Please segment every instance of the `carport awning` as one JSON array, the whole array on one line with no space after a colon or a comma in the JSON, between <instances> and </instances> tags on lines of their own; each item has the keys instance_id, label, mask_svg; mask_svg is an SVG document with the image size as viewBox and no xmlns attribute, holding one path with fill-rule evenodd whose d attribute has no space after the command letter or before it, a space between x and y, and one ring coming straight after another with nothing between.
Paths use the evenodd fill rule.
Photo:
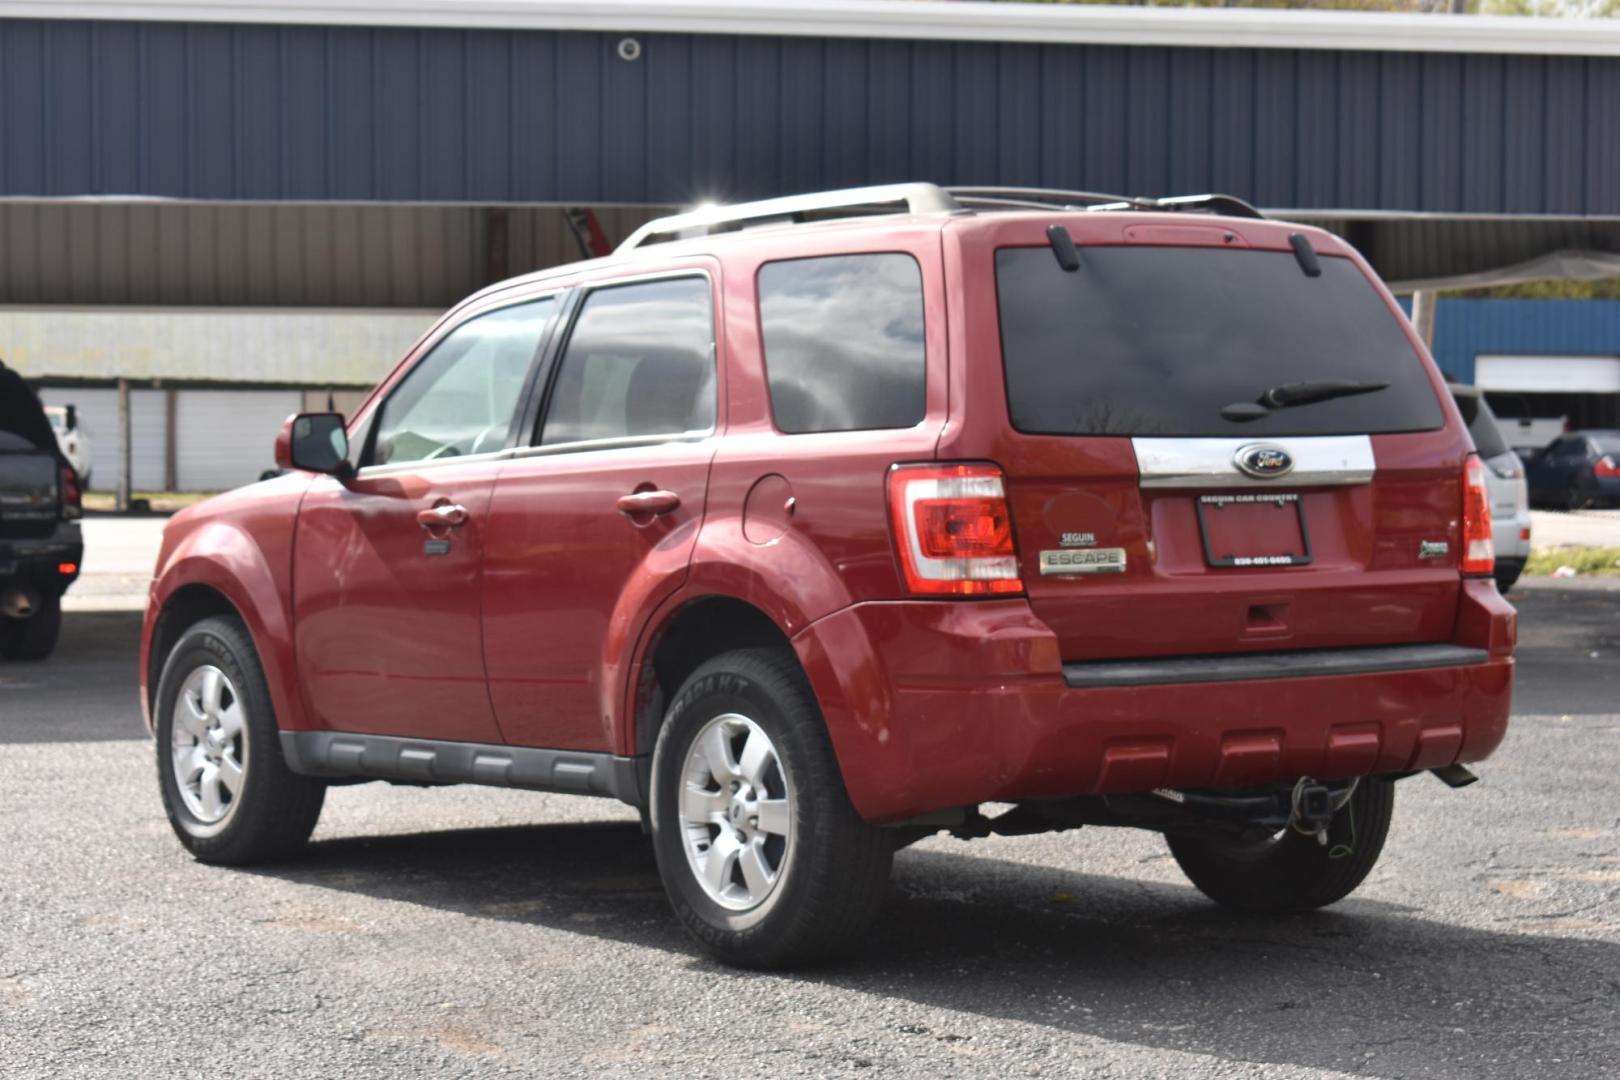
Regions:
<instances>
[{"instance_id":1,"label":"carport awning","mask_svg":"<svg viewBox=\"0 0 1620 1080\"><path fill-rule=\"evenodd\" d=\"M1282 210L1267 210L1269 216L1317 225L1343 236L1363 253L1395 292L1420 289L1469 288L1559 278L1586 280L1620 277L1620 218L1478 216Z\"/></svg>"},{"instance_id":2,"label":"carport awning","mask_svg":"<svg viewBox=\"0 0 1620 1080\"><path fill-rule=\"evenodd\" d=\"M1620 357L1535 355L1482 355L1475 357L1475 384L1488 391L1530 393L1620 393Z\"/></svg>"}]
</instances>

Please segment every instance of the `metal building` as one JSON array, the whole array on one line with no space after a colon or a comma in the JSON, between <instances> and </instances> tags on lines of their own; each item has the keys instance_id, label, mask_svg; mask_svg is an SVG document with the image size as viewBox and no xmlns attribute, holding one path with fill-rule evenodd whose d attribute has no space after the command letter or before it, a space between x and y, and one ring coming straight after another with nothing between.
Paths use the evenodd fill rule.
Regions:
<instances>
[{"instance_id":1,"label":"metal building","mask_svg":"<svg viewBox=\"0 0 1620 1080\"><path fill-rule=\"evenodd\" d=\"M578 255L566 208L591 208L609 242L668 205L906 179L1164 193L1220 190L1345 233L1396 285L1620 271L1620 25L1562 20L881 0L773 6L738 0L310 0L293 4L223 0L0 1L0 356L33 334L23 369L61 389L104 390L120 375L162 394L166 431L244 413L252 399L266 416L298 396L368 384L436 310L485 282ZM383 308L364 363L334 356L318 333L170 366L172 345L153 340L147 367L85 366L98 347L62 305L149 315L300 308L299 318L357 319ZM226 390L283 397L197 397Z\"/></svg>"}]
</instances>

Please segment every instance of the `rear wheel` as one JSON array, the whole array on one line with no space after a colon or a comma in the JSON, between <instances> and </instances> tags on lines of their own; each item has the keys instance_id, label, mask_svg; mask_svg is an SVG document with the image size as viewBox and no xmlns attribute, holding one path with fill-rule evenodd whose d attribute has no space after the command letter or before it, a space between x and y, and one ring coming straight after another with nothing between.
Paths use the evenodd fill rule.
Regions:
<instances>
[{"instance_id":1,"label":"rear wheel","mask_svg":"<svg viewBox=\"0 0 1620 1080\"><path fill-rule=\"evenodd\" d=\"M1365 777L1329 827L1327 845L1291 829L1272 837L1256 840L1201 834L1167 835L1170 851L1193 885L1215 902L1238 910L1266 912L1313 909L1335 903L1351 893L1367 877L1381 853L1391 821L1394 797L1394 782L1376 777Z\"/></svg>"},{"instance_id":2,"label":"rear wheel","mask_svg":"<svg viewBox=\"0 0 1620 1080\"><path fill-rule=\"evenodd\" d=\"M313 831L324 800L325 784L290 772L281 756L277 726L263 671L247 631L236 618L214 616L184 631L165 663L154 705L157 768L166 812L178 839L202 862L240 865L271 861L298 852Z\"/></svg>"},{"instance_id":3,"label":"rear wheel","mask_svg":"<svg viewBox=\"0 0 1620 1080\"><path fill-rule=\"evenodd\" d=\"M894 848L885 832L865 823L851 805L814 697L792 655L769 650L746 650L724 654L699 668L675 696L656 744L652 769L651 818L657 860L665 888L678 917L700 944L722 961L748 967L783 967L828 959L852 949L882 903Z\"/></svg>"},{"instance_id":4,"label":"rear wheel","mask_svg":"<svg viewBox=\"0 0 1620 1080\"><path fill-rule=\"evenodd\" d=\"M39 598L30 615L25 618L16 618L0 615L0 656L8 660L27 661L39 661L48 658L54 650L59 638L62 616L60 594L46 594Z\"/></svg>"}]
</instances>

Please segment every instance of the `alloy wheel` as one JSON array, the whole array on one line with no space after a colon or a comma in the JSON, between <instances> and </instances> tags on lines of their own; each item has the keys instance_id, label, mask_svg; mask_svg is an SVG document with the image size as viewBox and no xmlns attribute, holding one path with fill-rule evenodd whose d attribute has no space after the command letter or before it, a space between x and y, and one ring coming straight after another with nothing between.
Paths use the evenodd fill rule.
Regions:
<instances>
[{"instance_id":1,"label":"alloy wheel","mask_svg":"<svg viewBox=\"0 0 1620 1080\"><path fill-rule=\"evenodd\" d=\"M693 875L710 900L731 911L748 911L761 905L779 887L786 870L794 834L793 797L776 747L764 730L751 718L728 712L709 721L692 741L681 774L678 814L684 850Z\"/></svg>"},{"instance_id":2,"label":"alloy wheel","mask_svg":"<svg viewBox=\"0 0 1620 1080\"><path fill-rule=\"evenodd\" d=\"M245 706L228 676L218 667L206 664L189 673L176 698L172 715L171 755L174 778L186 810L202 824L212 826L223 822L234 812L242 792L246 766Z\"/></svg>"}]
</instances>

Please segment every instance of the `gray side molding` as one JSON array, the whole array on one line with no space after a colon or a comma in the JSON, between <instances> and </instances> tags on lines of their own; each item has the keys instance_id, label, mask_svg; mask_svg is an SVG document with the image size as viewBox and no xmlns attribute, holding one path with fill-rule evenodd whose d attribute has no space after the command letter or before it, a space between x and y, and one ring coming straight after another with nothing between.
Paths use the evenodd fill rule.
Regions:
<instances>
[{"instance_id":1,"label":"gray side molding","mask_svg":"<svg viewBox=\"0 0 1620 1080\"><path fill-rule=\"evenodd\" d=\"M636 759L600 753L323 731L280 731L282 754L292 772L320 778L367 778L431 784L466 783L552 792L613 797L633 806L643 806Z\"/></svg>"},{"instance_id":2,"label":"gray side molding","mask_svg":"<svg viewBox=\"0 0 1620 1080\"><path fill-rule=\"evenodd\" d=\"M1073 688L1199 683L1352 675L1466 666L1487 663L1491 657L1486 650L1448 644L1418 644L1401 646L1375 646L1332 650L1326 649L1179 658L1098 661L1063 665L1066 684Z\"/></svg>"}]
</instances>

